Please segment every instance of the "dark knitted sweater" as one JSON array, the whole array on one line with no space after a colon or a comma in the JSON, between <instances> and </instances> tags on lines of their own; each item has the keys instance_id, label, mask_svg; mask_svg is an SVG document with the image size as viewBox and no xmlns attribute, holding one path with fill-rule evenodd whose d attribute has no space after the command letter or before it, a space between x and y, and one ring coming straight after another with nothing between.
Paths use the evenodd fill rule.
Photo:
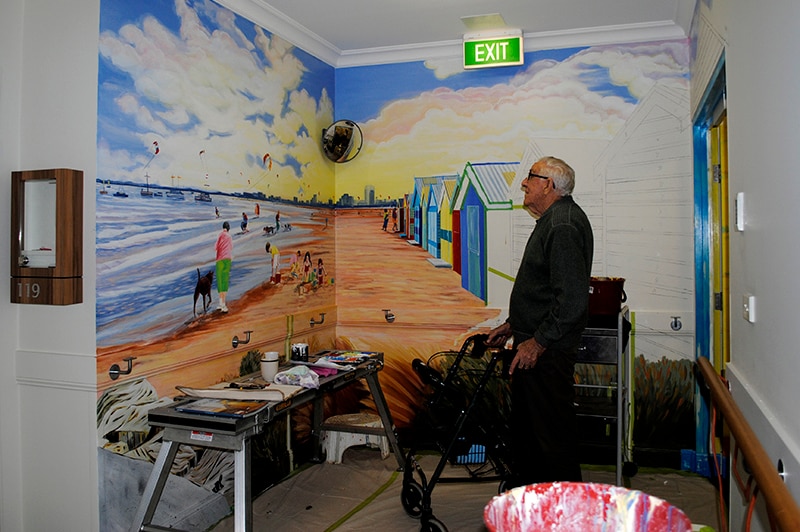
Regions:
<instances>
[{"instance_id":1,"label":"dark knitted sweater","mask_svg":"<svg viewBox=\"0 0 800 532\"><path fill-rule=\"evenodd\" d=\"M589 285L593 254L593 235L591 226L585 213L574 201L571 196L565 196L552 205L539 219L527 243L511 293L508 320L512 328L516 344L534 336L543 347L570 352L576 351L588 319L588 307Z\"/></svg>"}]
</instances>

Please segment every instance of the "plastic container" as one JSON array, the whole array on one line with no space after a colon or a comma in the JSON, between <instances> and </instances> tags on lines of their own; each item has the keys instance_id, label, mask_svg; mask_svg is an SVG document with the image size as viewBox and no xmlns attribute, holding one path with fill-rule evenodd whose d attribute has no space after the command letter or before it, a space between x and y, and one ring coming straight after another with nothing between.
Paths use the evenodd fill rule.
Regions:
<instances>
[{"instance_id":1,"label":"plastic container","mask_svg":"<svg viewBox=\"0 0 800 532\"><path fill-rule=\"evenodd\" d=\"M485 454L486 450L484 445L473 444L466 453L457 455L454 462L459 465L463 465L482 464L486 462L486 458Z\"/></svg>"},{"instance_id":2,"label":"plastic container","mask_svg":"<svg viewBox=\"0 0 800 532\"><path fill-rule=\"evenodd\" d=\"M660 499L639 491L605 484L569 482L557 482L527 485L515 488L493 498L484 509L484 522L490 532L531 531L586 532L691 532L692 525L688 517L679 509Z\"/></svg>"},{"instance_id":3,"label":"plastic container","mask_svg":"<svg viewBox=\"0 0 800 532\"><path fill-rule=\"evenodd\" d=\"M260 363L262 378L268 383L273 382L279 368L279 353L274 351L263 353Z\"/></svg>"},{"instance_id":4,"label":"plastic container","mask_svg":"<svg viewBox=\"0 0 800 532\"><path fill-rule=\"evenodd\" d=\"M617 315L621 308L621 304L627 300L623 287L625 279L620 277L591 277L590 281L589 298L589 315Z\"/></svg>"}]
</instances>

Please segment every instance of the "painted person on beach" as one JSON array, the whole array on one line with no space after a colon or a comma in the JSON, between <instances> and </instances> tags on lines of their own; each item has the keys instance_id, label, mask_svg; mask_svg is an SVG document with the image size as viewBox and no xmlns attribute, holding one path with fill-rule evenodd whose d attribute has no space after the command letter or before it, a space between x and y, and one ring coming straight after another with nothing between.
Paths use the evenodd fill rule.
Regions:
<instances>
[{"instance_id":1,"label":"painted person on beach","mask_svg":"<svg viewBox=\"0 0 800 532\"><path fill-rule=\"evenodd\" d=\"M398 211L396 207L394 207L392 211L392 222L393 220L392 232L397 232L399 231L398 222Z\"/></svg>"},{"instance_id":2,"label":"painted person on beach","mask_svg":"<svg viewBox=\"0 0 800 532\"><path fill-rule=\"evenodd\" d=\"M244 233L248 232L248 217L246 213L242 211L242 220L240 225L242 233Z\"/></svg>"},{"instance_id":3,"label":"painted person on beach","mask_svg":"<svg viewBox=\"0 0 800 532\"><path fill-rule=\"evenodd\" d=\"M382 229L383 231L387 231L388 224L389 218L389 213L388 209L384 209L383 218L383 222Z\"/></svg>"},{"instance_id":4,"label":"painted person on beach","mask_svg":"<svg viewBox=\"0 0 800 532\"><path fill-rule=\"evenodd\" d=\"M222 230L219 234L215 245L216 261L216 278L217 288L219 295L219 303L217 309L224 313L228 313L228 308L226 305L226 299L229 286L229 280L231 271L233 242L230 232L230 225L228 221L224 221Z\"/></svg>"},{"instance_id":5,"label":"painted person on beach","mask_svg":"<svg viewBox=\"0 0 800 532\"><path fill-rule=\"evenodd\" d=\"M303 276L301 281L295 289L299 295L305 294L307 285L313 285L316 275L316 271L313 267L313 263L311 257L310 252L307 251L303 257L302 270Z\"/></svg>"},{"instance_id":6,"label":"painted person on beach","mask_svg":"<svg viewBox=\"0 0 800 532\"><path fill-rule=\"evenodd\" d=\"M311 259L310 252L307 251L304 256L303 261L303 282L310 282L312 273L312 268L313 264Z\"/></svg>"},{"instance_id":7,"label":"painted person on beach","mask_svg":"<svg viewBox=\"0 0 800 532\"><path fill-rule=\"evenodd\" d=\"M290 276L295 279L299 279L302 265L302 254L300 250L298 250L295 255L292 256L290 260Z\"/></svg>"},{"instance_id":8,"label":"painted person on beach","mask_svg":"<svg viewBox=\"0 0 800 532\"><path fill-rule=\"evenodd\" d=\"M325 269L323 263L323 259L319 257L317 268L317 278L316 280L319 286L321 286L324 284L325 274Z\"/></svg>"},{"instance_id":9,"label":"painted person on beach","mask_svg":"<svg viewBox=\"0 0 800 532\"><path fill-rule=\"evenodd\" d=\"M265 246L265 250L267 254L271 257L272 274L270 280L271 283L280 283L279 278L280 256L280 252L278 248L274 245L269 242L267 242Z\"/></svg>"},{"instance_id":10,"label":"painted person on beach","mask_svg":"<svg viewBox=\"0 0 800 532\"><path fill-rule=\"evenodd\" d=\"M275 232L279 232L278 231L280 228L280 211L277 211L275 215Z\"/></svg>"}]
</instances>

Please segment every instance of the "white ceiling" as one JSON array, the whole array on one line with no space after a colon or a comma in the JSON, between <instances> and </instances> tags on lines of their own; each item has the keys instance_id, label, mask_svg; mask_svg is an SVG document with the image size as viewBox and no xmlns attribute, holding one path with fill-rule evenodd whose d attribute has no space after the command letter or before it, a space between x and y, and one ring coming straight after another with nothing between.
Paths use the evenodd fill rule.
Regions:
<instances>
[{"instance_id":1,"label":"white ceiling","mask_svg":"<svg viewBox=\"0 0 800 532\"><path fill-rule=\"evenodd\" d=\"M696 0L359 0L217 0L222 4L335 66L419 59L430 56L431 51L460 45L462 35L471 31L460 18L499 13L508 27L522 29L526 42L526 50L531 49L530 42L540 38L563 43L567 46L586 45L646 38L679 38L687 35ZM548 43L534 48L542 48L555 44ZM618 37L629 33L630 38Z\"/></svg>"}]
</instances>

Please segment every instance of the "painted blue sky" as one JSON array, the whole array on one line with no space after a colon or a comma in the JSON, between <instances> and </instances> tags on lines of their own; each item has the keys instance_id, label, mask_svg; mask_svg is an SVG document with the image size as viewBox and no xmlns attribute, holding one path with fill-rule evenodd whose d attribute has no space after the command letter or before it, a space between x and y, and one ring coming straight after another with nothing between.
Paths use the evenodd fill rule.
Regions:
<instances>
[{"instance_id":1,"label":"painted blue sky","mask_svg":"<svg viewBox=\"0 0 800 532\"><path fill-rule=\"evenodd\" d=\"M384 106L392 101L413 98L422 92L430 91L443 87L456 91L474 87L489 87L500 84L508 84L516 77L524 73L530 64L539 61L562 61L586 48L569 48L564 49L529 52L525 54L525 65L466 71L459 68L442 79L438 65L430 65L421 61L415 62L337 69L336 74L336 85L337 95L335 103L336 118L347 118L361 123L377 117ZM630 96L626 87L610 85L609 92L624 98ZM370 87L370 98L349 98L347 94L362 93L364 85ZM601 70L595 75L604 76Z\"/></svg>"}]
</instances>

